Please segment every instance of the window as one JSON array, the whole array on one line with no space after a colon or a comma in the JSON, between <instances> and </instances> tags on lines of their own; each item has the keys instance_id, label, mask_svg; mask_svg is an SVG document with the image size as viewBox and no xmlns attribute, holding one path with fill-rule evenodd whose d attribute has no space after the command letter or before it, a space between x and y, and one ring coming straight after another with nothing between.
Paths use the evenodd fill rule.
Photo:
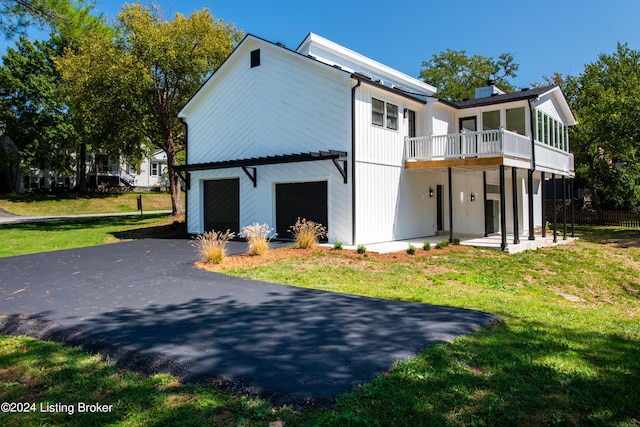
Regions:
<instances>
[{"instance_id":1,"label":"window","mask_svg":"<svg viewBox=\"0 0 640 427\"><path fill-rule=\"evenodd\" d=\"M520 108L506 109L506 126L507 130L523 135L526 135L525 116L525 107L518 107Z\"/></svg>"},{"instance_id":2,"label":"window","mask_svg":"<svg viewBox=\"0 0 640 427\"><path fill-rule=\"evenodd\" d=\"M399 129L398 128L398 106L396 105L391 104L387 104L387 128L395 130Z\"/></svg>"},{"instance_id":3,"label":"window","mask_svg":"<svg viewBox=\"0 0 640 427\"><path fill-rule=\"evenodd\" d=\"M251 51L250 58L250 63L251 69L255 67L260 66L260 49L256 49L256 50Z\"/></svg>"},{"instance_id":4,"label":"window","mask_svg":"<svg viewBox=\"0 0 640 427\"><path fill-rule=\"evenodd\" d=\"M160 174L160 163L152 162L151 165L151 173L149 173L153 176L159 176Z\"/></svg>"},{"instance_id":5,"label":"window","mask_svg":"<svg viewBox=\"0 0 640 427\"><path fill-rule=\"evenodd\" d=\"M385 127L385 117L386 119L386 125L387 129L398 130L398 106L393 104L388 103L372 97L372 124L378 126Z\"/></svg>"},{"instance_id":6,"label":"window","mask_svg":"<svg viewBox=\"0 0 640 427\"><path fill-rule=\"evenodd\" d=\"M495 110L493 111L489 111L483 112L482 117L483 127L483 131L499 129L500 127L500 110Z\"/></svg>"},{"instance_id":7,"label":"window","mask_svg":"<svg viewBox=\"0 0 640 427\"><path fill-rule=\"evenodd\" d=\"M372 124L379 126L384 126L384 102L380 100L373 98L372 101Z\"/></svg>"}]
</instances>

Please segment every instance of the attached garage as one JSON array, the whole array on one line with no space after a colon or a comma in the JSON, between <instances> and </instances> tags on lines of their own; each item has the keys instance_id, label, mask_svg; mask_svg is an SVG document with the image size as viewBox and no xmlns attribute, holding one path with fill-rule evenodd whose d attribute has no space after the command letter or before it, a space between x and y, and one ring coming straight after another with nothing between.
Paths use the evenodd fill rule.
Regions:
<instances>
[{"instance_id":1,"label":"attached garage","mask_svg":"<svg viewBox=\"0 0 640 427\"><path fill-rule=\"evenodd\" d=\"M318 182L290 183L276 184L276 231L279 238L291 238L293 237L288 230L296 222L298 218L302 218L319 223L328 228L328 200L327 181L320 181Z\"/></svg>"},{"instance_id":2,"label":"attached garage","mask_svg":"<svg viewBox=\"0 0 640 427\"><path fill-rule=\"evenodd\" d=\"M238 178L231 178L233 179L204 180L204 227L205 231L225 231L228 229L237 234L240 229L240 187Z\"/></svg>"}]
</instances>

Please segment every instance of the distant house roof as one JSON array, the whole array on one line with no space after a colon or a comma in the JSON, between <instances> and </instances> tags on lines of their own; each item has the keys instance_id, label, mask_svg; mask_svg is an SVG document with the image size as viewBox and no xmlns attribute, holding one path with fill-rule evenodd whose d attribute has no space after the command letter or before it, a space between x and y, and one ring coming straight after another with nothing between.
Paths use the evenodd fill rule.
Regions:
<instances>
[{"instance_id":1,"label":"distant house roof","mask_svg":"<svg viewBox=\"0 0 640 427\"><path fill-rule=\"evenodd\" d=\"M504 95L496 95L488 97L469 99L461 101L449 101L440 99L440 102L458 109L483 106L529 99L534 99L555 89L556 88L560 88L556 85L523 90L517 92L502 94Z\"/></svg>"}]
</instances>

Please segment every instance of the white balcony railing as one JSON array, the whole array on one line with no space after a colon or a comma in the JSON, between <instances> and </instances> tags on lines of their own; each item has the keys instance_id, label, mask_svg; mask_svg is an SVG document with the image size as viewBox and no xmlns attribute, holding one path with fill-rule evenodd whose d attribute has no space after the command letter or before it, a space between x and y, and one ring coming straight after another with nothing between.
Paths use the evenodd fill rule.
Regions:
<instances>
[{"instance_id":1,"label":"white balcony railing","mask_svg":"<svg viewBox=\"0 0 640 427\"><path fill-rule=\"evenodd\" d=\"M419 137L405 138L405 161L434 160L442 160L489 157L509 157L520 160L531 161L532 157L531 148L531 138L503 129L485 131L465 132L452 134L424 136ZM573 171L573 155L567 152L549 146L539 142L535 142L535 154L536 164L546 169L561 172Z\"/></svg>"}]
</instances>

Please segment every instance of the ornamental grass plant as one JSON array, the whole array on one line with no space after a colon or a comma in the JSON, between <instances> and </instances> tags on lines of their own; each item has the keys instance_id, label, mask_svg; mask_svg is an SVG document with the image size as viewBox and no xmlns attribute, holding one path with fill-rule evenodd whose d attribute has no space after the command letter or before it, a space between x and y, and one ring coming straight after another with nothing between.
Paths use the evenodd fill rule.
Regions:
<instances>
[{"instance_id":1,"label":"ornamental grass plant","mask_svg":"<svg viewBox=\"0 0 640 427\"><path fill-rule=\"evenodd\" d=\"M268 250L270 238L269 235L273 230L266 223L262 224L255 223L244 227L239 236L246 239L249 245L247 253L249 255L262 255Z\"/></svg>"},{"instance_id":2,"label":"ornamental grass plant","mask_svg":"<svg viewBox=\"0 0 640 427\"><path fill-rule=\"evenodd\" d=\"M236 235L228 229L225 232L212 230L196 237L194 241L194 244L202 260L209 263L219 264L222 263L226 255L226 244Z\"/></svg>"},{"instance_id":3,"label":"ornamental grass plant","mask_svg":"<svg viewBox=\"0 0 640 427\"><path fill-rule=\"evenodd\" d=\"M305 218L301 219L299 217L296 222L288 231L292 233L298 247L304 249L315 247L319 242L320 239L327 236L327 231L326 227L319 223L313 221L309 221Z\"/></svg>"}]
</instances>

